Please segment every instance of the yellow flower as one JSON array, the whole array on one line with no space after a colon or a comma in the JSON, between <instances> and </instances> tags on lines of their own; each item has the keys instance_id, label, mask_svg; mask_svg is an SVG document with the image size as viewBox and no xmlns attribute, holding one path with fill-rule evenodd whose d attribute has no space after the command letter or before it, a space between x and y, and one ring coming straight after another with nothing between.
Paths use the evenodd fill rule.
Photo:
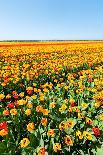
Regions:
<instances>
[{"instance_id":1,"label":"yellow flower","mask_svg":"<svg viewBox=\"0 0 103 155\"><path fill-rule=\"evenodd\" d=\"M4 99L5 95L4 94L0 94L0 100Z\"/></svg>"},{"instance_id":2,"label":"yellow flower","mask_svg":"<svg viewBox=\"0 0 103 155\"><path fill-rule=\"evenodd\" d=\"M65 104L64 103L61 107L61 108L58 109L60 110L58 111L63 112L67 109L67 105Z\"/></svg>"},{"instance_id":3,"label":"yellow flower","mask_svg":"<svg viewBox=\"0 0 103 155\"><path fill-rule=\"evenodd\" d=\"M103 120L103 114L101 114L97 117L101 120Z\"/></svg>"},{"instance_id":4,"label":"yellow flower","mask_svg":"<svg viewBox=\"0 0 103 155\"><path fill-rule=\"evenodd\" d=\"M76 133L76 136L80 137L79 138L79 139L83 139L83 135L82 135L81 131L78 130Z\"/></svg>"},{"instance_id":5,"label":"yellow flower","mask_svg":"<svg viewBox=\"0 0 103 155\"><path fill-rule=\"evenodd\" d=\"M37 84L35 83L33 83L33 85L35 88Z\"/></svg>"},{"instance_id":6,"label":"yellow flower","mask_svg":"<svg viewBox=\"0 0 103 155\"><path fill-rule=\"evenodd\" d=\"M83 114L79 112L78 115L79 120L80 119L85 117L84 116Z\"/></svg>"},{"instance_id":7,"label":"yellow flower","mask_svg":"<svg viewBox=\"0 0 103 155\"><path fill-rule=\"evenodd\" d=\"M99 108L101 104L101 102L99 101L97 101L94 106L96 107L94 108Z\"/></svg>"},{"instance_id":8,"label":"yellow flower","mask_svg":"<svg viewBox=\"0 0 103 155\"><path fill-rule=\"evenodd\" d=\"M37 97L37 95L32 95L31 98L35 100Z\"/></svg>"},{"instance_id":9,"label":"yellow flower","mask_svg":"<svg viewBox=\"0 0 103 155\"><path fill-rule=\"evenodd\" d=\"M27 105L27 109L28 107L29 109L33 108L33 107L32 103L27 103L26 107Z\"/></svg>"},{"instance_id":10,"label":"yellow flower","mask_svg":"<svg viewBox=\"0 0 103 155\"><path fill-rule=\"evenodd\" d=\"M63 121L59 124L59 129L62 130L64 130L68 128L67 123Z\"/></svg>"},{"instance_id":11,"label":"yellow flower","mask_svg":"<svg viewBox=\"0 0 103 155\"><path fill-rule=\"evenodd\" d=\"M26 96L26 101L30 100L30 96Z\"/></svg>"},{"instance_id":12,"label":"yellow flower","mask_svg":"<svg viewBox=\"0 0 103 155\"><path fill-rule=\"evenodd\" d=\"M37 92L37 88L34 88L34 92Z\"/></svg>"},{"instance_id":13,"label":"yellow flower","mask_svg":"<svg viewBox=\"0 0 103 155\"><path fill-rule=\"evenodd\" d=\"M53 102L51 103L50 103L49 107L51 108L55 108L55 103Z\"/></svg>"},{"instance_id":14,"label":"yellow flower","mask_svg":"<svg viewBox=\"0 0 103 155\"><path fill-rule=\"evenodd\" d=\"M72 108L71 106L68 110L68 112L72 112Z\"/></svg>"},{"instance_id":15,"label":"yellow flower","mask_svg":"<svg viewBox=\"0 0 103 155\"><path fill-rule=\"evenodd\" d=\"M31 113L31 109L27 109L25 112L25 113L28 117Z\"/></svg>"},{"instance_id":16,"label":"yellow flower","mask_svg":"<svg viewBox=\"0 0 103 155\"><path fill-rule=\"evenodd\" d=\"M19 105L25 105L27 103L26 100L20 99L22 100L18 100L17 103Z\"/></svg>"},{"instance_id":17,"label":"yellow flower","mask_svg":"<svg viewBox=\"0 0 103 155\"><path fill-rule=\"evenodd\" d=\"M52 89L53 85L52 83L47 86L51 89Z\"/></svg>"},{"instance_id":18,"label":"yellow flower","mask_svg":"<svg viewBox=\"0 0 103 155\"><path fill-rule=\"evenodd\" d=\"M63 78L58 79L62 82L63 80Z\"/></svg>"},{"instance_id":19,"label":"yellow flower","mask_svg":"<svg viewBox=\"0 0 103 155\"><path fill-rule=\"evenodd\" d=\"M54 152L57 152L61 150L61 144L59 143L55 143L54 142L53 147Z\"/></svg>"},{"instance_id":20,"label":"yellow flower","mask_svg":"<svg viewBox=\"0 0 103 155\"><path fill-rule=\"evenodd\" d=\"M92 138L92 134L87 131L83 131L83 135L86 139L91 140L92 140L93 136Z\"/></svg>"},{"instance_id":21,"label":"yellow flower","mask_svg":"<svg viewBox=\"0 0 103 155\"><path fill-rule=\"evenodd\" d=\"M11 115L17 115L17 109L13 108L15 109L11 109L10 112Z\"/></svg>"},{"instance_id":22,"label":"yellow flower","mask_svg":"<svg viewBox=\"0 0 103 155\"><path fill-rule=\"evenodd\" d=\"M88 133L87 138L88 140L92 140L93 136L92 138L92 134Z\"/></svg>"},{"instance_id":23,"label":"yellow flower","mask_svg":"<svg viewBox=\"0 0 103 155\"><path fill-rule=\"evenodd\" d=\"M81 106L84 110L85 109L88 107L88 104L84 103L82 103Z\"/></svg>"},{"instance_id":24,"label":"yellow flower","mask_svg":"<svg viewBox=\"0 0 103 155\"><path fill-rule=\"evenodd\" d=\"M68 120L66 123L68 128L70 128L74 126L74 121L72 120Z\"/></svg>"},{"instance_id":25,"label":"yellow flower","mask_svg":"<svg viewBox=\"0 0 103 155\"><path fill-rule=\"evenodd\" d=\"M64 138L65 143L69 146L73 146L73 142L72 138L68 135Z\"/></svg>"},{"instance_id":26,"label":"yellow flower","mask_svg":"<svg viewBox=\"0 0 103 155\"><path fill-rule=\"evenodd\" d=\"M80 113L80 109L77 107L72 107L72 109L73 111L78 113L79 111Z\"/></svg>"},{"instance_id":27,"label":"yellow flower","mask_svg":"<svg viewBox=\"0 0 103 155\"><path fill-rule=\"evenodd\" d=\"M57 79L54 79L54 82L57 83Z\"/></svg>"},{"instance_id":28,"label":"yellow flower","mask_svg":"<svg viewBox=\"0 0 103 155\"><path fill-rule=\"evenodd\" d=\"M40 101L44 101L44 95L42 96L40 96Z\"/></svg>"},{"instance_id":29,"label":"yellow flower","mask_svg":"<svg viewBox=\"0 0 103 155\"><path fill-rule=\"evenodd\" d=\"M21 144L21 148L23 148L27 147L30 143L29 139L27 138L23 138L20 143Z\"/></svg>"},{"instance_id":30,"label":"yellow flower","mask_svg":"<svg viewBox=\"0 0 103 155\"><path fill-rule=\"evenodd\" d=\"M65 90L68 90L69 86L65 86L65 88L64 86Z\"/></svg>"},{"instance_id":31,"label":"yellow flower","mask_svg":"<svg viewBox=\"0 0 103 155\"><path fill-rule=\"evenodd\" d=\"M93 122L90 118L86 117L86 123L90 125L94 123Z\"/></svg>"},{"instance_id":32,"label":"yellow flower","mask_svg":"<svg viewBox=\"0 0 103 155\"><path fill-rule=\"evenodd\" d=\"M58 89L61 85L59 84L57 84Z\"/></svg>"},{"instance_id":33,"label":"yellow flower","mask_svg":"<svg viewBox=\"0 0 103 155\"><path fill-rule=\"evenodd\" d=\"M49 90L47 88L44 88L43 90L46 94Z\"/></svg>"},{"instance_id":34,"label":"yellow flower","mask_svg":"<svg viewBox=\"0 0 103 155\"><path fill-rule=\"evenodd\" d=\"M29 123L27 126L27 130L30 132L32 132L34 129L35 128L34 123Z\"/></svg>"},{"instance_id":35,"label":"yellow flower","mask_svg":"<svg viewBox=\"0 0 103 155\"><path fill-rule=\"evenodd\" d=\"M87 131L83 131L83 136L86 137L88 133Z\"/></svg>"},{"instance_id":36,"label":"yellow flower","mask_svg":"<svg viewBox=\"0 0 103 155\"><path fill-rule=\"evenodd\" d=\"M41 89L38 89L37 92L40 93L41 91Z\"/></svg>"},{"instance_id":37,"label":"yellow flower","mask_svg":"<svg viewBox=\"0 0 103 155\"><path fill-rule=\"evenodd\" d=\"M24 92L21 92L19 95L21 98L24 97Z\"/></svg>"}]
</instances>

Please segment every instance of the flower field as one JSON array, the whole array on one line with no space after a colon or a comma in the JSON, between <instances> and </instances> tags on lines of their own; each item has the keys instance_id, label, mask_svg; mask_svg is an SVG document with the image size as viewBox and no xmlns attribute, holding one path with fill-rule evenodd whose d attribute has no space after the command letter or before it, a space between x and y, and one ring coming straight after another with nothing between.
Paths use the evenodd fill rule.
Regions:
<instances>
[{"instance_id":1,"label":"flower field","mask_svg":"<svg viewBox=\"0 0 103 155\"><path fill-rule=\"evenodd\" d=\"M94 42L57 42L35 43L0 43L0 155L70 155L95 155L98 148L102 148L103 140L103 42Z\"/></svg>"}]
</instances>

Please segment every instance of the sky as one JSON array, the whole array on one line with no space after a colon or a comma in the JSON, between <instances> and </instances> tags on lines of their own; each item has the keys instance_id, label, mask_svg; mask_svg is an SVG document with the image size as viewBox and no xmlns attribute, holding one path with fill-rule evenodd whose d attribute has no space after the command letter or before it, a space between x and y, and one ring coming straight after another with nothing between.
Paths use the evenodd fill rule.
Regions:
<instances>
[{"instance_id":1,"label":"sky","mask_svg":"<svg viewBox=\"0 0 103 155\"><path fill-rule=\"evenodd\" d=\"M96 39L103 39L103 0L0 0L0 40L82 40L91 39L89 40Z\"/></svg>"}]
</instances>

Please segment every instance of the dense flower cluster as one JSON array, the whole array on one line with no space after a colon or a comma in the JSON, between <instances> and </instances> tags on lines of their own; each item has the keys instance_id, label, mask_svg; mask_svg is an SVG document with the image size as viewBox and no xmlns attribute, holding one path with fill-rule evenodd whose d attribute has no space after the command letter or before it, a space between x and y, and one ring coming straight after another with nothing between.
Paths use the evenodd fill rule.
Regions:
<instances>
[{"instance_id":1,"label":"dense flower cluster","mask_svg":"<svg viewBox=\"0 0 103 155\"><path fill-rule=\"evenodd\" d=\"M36 154L40 155L63 154L90 154L96 149L98 145L102 145L103 137L103 67L102 69L103 61L103 43L82 43L55 45L53 44L49 45L41 44L43 45L27 46L0 47L0 139L1 143L0 146L4 147L3 153L20 154L25 154L29 155Z\"/></svg>"}]
</instances>

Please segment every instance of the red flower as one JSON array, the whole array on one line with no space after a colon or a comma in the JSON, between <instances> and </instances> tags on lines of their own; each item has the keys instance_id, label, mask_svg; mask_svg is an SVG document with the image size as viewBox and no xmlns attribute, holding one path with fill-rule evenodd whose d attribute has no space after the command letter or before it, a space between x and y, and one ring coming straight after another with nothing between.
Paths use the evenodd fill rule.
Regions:
<instances>
[{"instance_id":1,"label":"red flower","mask_svg":"<svg viewBox=\"0 0 103 155\"><path fill-rule=\"evenodd\" d=\"M4 77L4 82L8 82L8 77Z\"/></svg>"},{"instance_id":2,"label":"red flower","mask_svg":"<svg viewBox=\"0 0 103 155\"><path fill-rule=\"evenodd\" d=\"M91 67L94 65L92 63L88 65Z\"/></svg>"},{"instance_id":3,"label":"red flower","mask_svg":"<svg viewBox=\"0 0 103 155\"><path fill-rule=\"evenodd\" d=\"M7 107L12 108L14 108L15 104L14 106L14 103L9 103L8 102Z\"/></svg>"},{"instance_id":4,"label":"red flower","mask_svg":"<svg viewBox=\"0 0 103 155\"><path fill-rule=\"evenodd\" d=\"M27 92L30 96L31 94L32 96L33 90L27 90Z\"/></svg>"},{"instance_id":5,"label":"red flower","mask_svg":"<svg viewBox=\"0 0 103 155\"><path fill-rule=\"evenodd\" d=\"M75 73L73 73L73 77L76 78L78 75Z\"/></svg>"},{"instance_id":6,"label":"red flower","mask_svg":"<svg viewBox=\"0 0 103 155\"><path fill-rule=\"evenodd\" d=\"M92 78L90 78L89 77L88 82L92 82Z\"/></svg>"},{"instance_id":7,"label":"red flower","mask_svg":"<svg viewBox=\"0 0 103 155\"><path fill-rule=\"evenodd\" d=\"M4 129L7 128L7 123L5 122L1 122L0 125L0 129Z\"/></svg>"},{"instance_id":8,"label":"red flower","mask_svg":"<svg viewBox=\"0 0 103 155\"><path fill-rule=\"evenodd\" d=\"M75 106L75 103L71 103L70 106L73 107Z\"/></svg>"},{"instance_id":9,"label":"red flower","mask_svg":"<svg viewBox=\"0 0 103 155\"><path fill-rule=\"evenodd\" d=\"M15 91L13 91L12 94L15 95L18 93Z\"/></svg>"},{"instance_id":10,"label":"red flower","mask_svg":"<svg viewBox=\"0 0 103 155\"><path fill-rule=\"evenodd\" d=\"M101 134L99 128L93 127L92 130L94 132L95 136L99 136Z\"/></svg>"},{"instance_id":11,"label":"red flower","mask_svg":"<svg viewBox=\"0 0 103 155\"><path fill-rule=\"evenodd\" d=\"M18 99L18 94L13 95L14 98L17 99Z\"/></svg>"}]
</instances>

